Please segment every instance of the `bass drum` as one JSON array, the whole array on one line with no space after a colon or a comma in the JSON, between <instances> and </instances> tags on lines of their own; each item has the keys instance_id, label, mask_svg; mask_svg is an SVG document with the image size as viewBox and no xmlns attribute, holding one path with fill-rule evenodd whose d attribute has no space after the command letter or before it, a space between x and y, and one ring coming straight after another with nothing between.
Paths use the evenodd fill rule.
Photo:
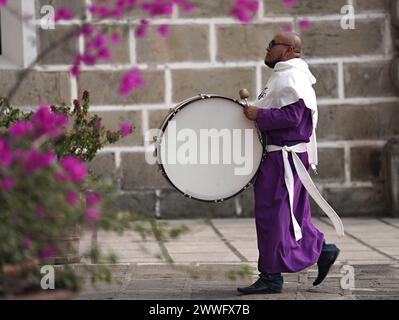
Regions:
<instances>
[{"instance_id":1,"label":"bass drum","mask_svg":"<svg viewBox=\"0 0 399 320\"><path fill-rule=\"evenodd\" d=\"M254 121L250 121L245 117L242 104L237 101L226 97L215 95L199 95L183 102L172 110L165 119L160 129L156 144L157 159L160 170L171 185L187 197L208 202L221 202L238 194L250 186L256 175L261 163L264 149L261 135Z\"/></svg>"}]
</instances>

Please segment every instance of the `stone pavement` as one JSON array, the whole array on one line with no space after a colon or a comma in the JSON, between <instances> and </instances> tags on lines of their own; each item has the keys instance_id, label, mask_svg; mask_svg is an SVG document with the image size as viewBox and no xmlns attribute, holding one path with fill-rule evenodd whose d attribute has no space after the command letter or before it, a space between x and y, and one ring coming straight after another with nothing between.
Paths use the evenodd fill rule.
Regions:
<instances>
[{"instance_id":1,"label":"stone pavement","mask_svg":"<svg viewBox=\"0 0 399 320\"><path fill-rule=\"evenodd\" d=\"M143 241L138 233L128 232L122 237L112 234L99 234L98 241L102 248L116 253L119 258L118 264L110 266L115 281L111 285L101 284L94 286L87 283L84 291L76 298L84 299L263 299L399 299L399 219L388 218L376 219L343 218L346 236L342 238L337 237L326 218L314 218L313 222L325 235L328 243L333 242L341 249L341 253L325 281L317 287L313 287L312 283L317 274L317 265L295 274L283 274L285 282L283 294L239 296L235 288L251 284L257 277L257 249L254 219L236 219L213 219L207 222L195 220L177 220L167 221L168 227L188 226L189 231L174 239L163 241L152 236ZM86 238L81 241L82 250L90 245L90 240ZM240 276L247 266L248 270L245 278ZM80 264L75 268L83 268Z\"/></svg>"}]
</instances>

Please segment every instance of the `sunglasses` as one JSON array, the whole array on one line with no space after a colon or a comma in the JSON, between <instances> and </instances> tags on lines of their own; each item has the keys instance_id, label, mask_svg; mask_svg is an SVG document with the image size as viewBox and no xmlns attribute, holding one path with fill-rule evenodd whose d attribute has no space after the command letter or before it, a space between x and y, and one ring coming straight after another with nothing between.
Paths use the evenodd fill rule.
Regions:
<instances>
[{"instance_id":1,"label":"sunglasses","mask_svg":"<svg viewBox=\"0 0 399 320\"><path fill-rule=\"evenodd\" d=\"M274 40L273 40L268 44L268 48L271 50L274 46L279 45L287 46L289 47L293 46L291 44L283 43L279 43Z\"/></svg>"}]
</instances>

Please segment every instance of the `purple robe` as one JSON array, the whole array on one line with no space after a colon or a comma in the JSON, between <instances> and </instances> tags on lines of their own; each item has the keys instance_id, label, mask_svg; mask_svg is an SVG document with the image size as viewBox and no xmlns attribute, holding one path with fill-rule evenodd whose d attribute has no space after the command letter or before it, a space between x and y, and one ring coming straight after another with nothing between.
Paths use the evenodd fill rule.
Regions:
<instances>
[{"instance_id":1,"label":"purple robe","mask_svg":"<svg viewBox=\"0 0 399 320\"><path fill-rule=\"evenodd\" d=\"M295 240L290 211L288 193L285 183L282 153L277 151L268 153L262 163L254 185L255 197L255 217L259 255L258 268L260 272L276 273L285 272L297 272L316 263L322 250L324 235L312 224L308 193L299 179L294 166L291 153L289 153L289 159L295 181L294 188L294 215L301 228L303 238L298 241ZM267 145L290 146L300 143L308 143L312 132L312 122L311 111L305 105L302 99L295 103L281 108L259 109L256 122L261 132L267 136ZM308 153L297 153L307 169L309 170Z\"/></svg>"}]
</instances>

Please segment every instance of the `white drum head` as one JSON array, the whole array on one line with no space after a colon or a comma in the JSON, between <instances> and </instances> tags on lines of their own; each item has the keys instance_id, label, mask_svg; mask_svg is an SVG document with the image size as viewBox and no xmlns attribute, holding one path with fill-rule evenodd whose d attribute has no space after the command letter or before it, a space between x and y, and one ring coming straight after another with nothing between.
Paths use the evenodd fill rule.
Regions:
<instances>
[{"instance_id":1,"label":"white drum head","mask_svg":"<svg viewBox=\"0 0 399 320\"><path fill-rule=\"evenodd\" d=\"M233 100L218 96L208 96L204 99L197 98L193 101L187 102L175 109L176 113L171 114L161 128L162 132L158 140L157 150L159 163L165 175L176 189L189 197L205 201L221 201L236 195L248 185L256 174L261 162L263 150L262 143L259 137L259 132L254 122L246 119L241 105Z\"/></svg>"}]
</instances>

